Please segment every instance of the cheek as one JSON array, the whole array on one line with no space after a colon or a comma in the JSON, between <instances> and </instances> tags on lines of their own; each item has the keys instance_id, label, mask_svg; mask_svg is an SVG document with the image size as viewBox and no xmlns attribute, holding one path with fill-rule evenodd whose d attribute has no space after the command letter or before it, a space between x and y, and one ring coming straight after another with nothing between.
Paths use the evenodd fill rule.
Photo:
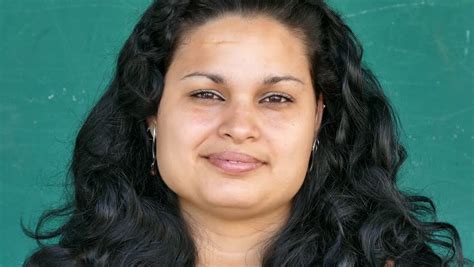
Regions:
<instances>
[{"instance_id":1,"label":"cheek","mask_svg":"<svg viewBox=\"0 0 474 267\"><path fill-rule=\"evenodd\" d=\"M210 117L203 116L190 110L175 108L168 108L165 105L160 111L160 115L157 121L157 146L156 154L159 171L164 181L173 191L177 193L189 187L183 187L183 185L189 185L189 177L192 177L192 168L188 167L193 165L198 156L198 147L205 140L209 133L209 129L213 127Z\"/></svg>"},{"instance_id":2,"label":"cheek","mask_svg":"<svg viewBox=\"0 0 474 267\"><path fill-rule=\"evenodd\" d=\"M278 138L273 140L273 147L274 151L273 154L274 164L273 166L275 174L285 180L289 184L293 183L300 184L305 177L308 166L308 162L311 150L312 140L311 130L303 131L301 128L295 127L281 133Z\"/></svg>"},{"instance_id":3,"label":"cheek","mask_svg":"<svg viewBox=\"0 0 474 267\"><path fill-rule=\"evenodd\" d=\"M170 108L164 107L160 113L161 116L158 119L158 125L159 131L157 136L158 140L156 141L162 146L158 148L162 154L175 156L179 156L181 160L185 156L189 156L193 151L203 140L205 136L213 126L212 118L216 116L208 116L193 109L183 107L179 108L176 104L176 108ZM171 150L165 150L165 148L169 148ZM185 152L185 155L180 154Z\"/></svg>"}]
</instances>

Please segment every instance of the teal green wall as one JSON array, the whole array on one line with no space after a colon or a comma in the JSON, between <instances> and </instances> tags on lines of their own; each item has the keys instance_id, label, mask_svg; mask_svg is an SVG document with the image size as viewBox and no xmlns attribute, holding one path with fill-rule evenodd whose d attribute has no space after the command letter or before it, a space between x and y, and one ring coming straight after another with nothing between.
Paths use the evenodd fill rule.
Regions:
<instances>
[{"instance_id":1,"label":"teal green wall","mask_svg":"<svg viewBox=\"0 0 474 267\"><path fill-rule=\"evenodd\" d=\"M21 234L19 223L21 215L31 226L43 209L62 200L64 176L75 136L84 117L108 83L118 50L140 14L148 4L150 0L0 0L0 244L0 266L18 266L36 244ZM401 173L400 185L404 188L432 197L437 205L440 219L454 224L460 232L467 256L474 259L474 233L473 229L474 183L473 175L474 125L474 0L331 0L331 4L342 12L366 48L365 59L380 79L399 114L403 127L403 139L410 155Z\"/></svg>"}]
</instances>

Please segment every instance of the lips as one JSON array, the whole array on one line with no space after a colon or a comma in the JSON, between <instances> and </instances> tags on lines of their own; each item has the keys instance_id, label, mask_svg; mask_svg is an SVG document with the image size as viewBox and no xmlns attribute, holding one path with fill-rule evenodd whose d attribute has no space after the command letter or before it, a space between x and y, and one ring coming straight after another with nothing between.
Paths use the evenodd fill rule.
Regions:
<instances>
[{"instance_id":1,"label":"lips","mask_svg":"<svg viewBox=\"0 0 474 267\"><path fill-rule=\"evenodd\" d=\"M208 158L223 160L238 162L245 163L259 163L263 162L249 155L243 153L228 151L223 151L225 152L215 153L208 155Z\"/></svg>"},{"instance_id":2,"label":"lips","mask_svg":"<svg viewBox=\"0 0 474 267\"><path fill-rule=\"evenodd\" d=\"M247 154L237 152L227 151L215 153L209 155L205 157L210 163L222 171L229 174L236 175L251 171L256 169L262 166L264 162L253 157Z\"/></svg>"}]
</instances>

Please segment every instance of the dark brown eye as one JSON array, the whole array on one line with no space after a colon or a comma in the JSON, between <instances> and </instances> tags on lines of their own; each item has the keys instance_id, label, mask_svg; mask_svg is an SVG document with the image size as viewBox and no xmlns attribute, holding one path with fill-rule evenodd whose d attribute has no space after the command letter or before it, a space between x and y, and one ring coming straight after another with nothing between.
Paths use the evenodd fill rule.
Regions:
<instances>
[{"instance_id":1,"label":"dark brown eye","mask_svg":"<svg viewBox=\"0 0 474 267\"><path fill-rule=\"evenodd\" d=\"M190 95L192 96L190 97L201 98L199 99L216 100L223 100L223 98L219 95L209 90L199 90Z\"/></svg>"},{"instance_id":2,"label":"dark brown eye","mask_svg":"<svg viewBox=\"0 0 474 267\"><path fill-rule=\"evenodd\" d=\"M293 102L291 98L291 97L281 94L272 94L272 95L265 97L262 101L262 102L269 103L282 103Z\"/></svg>"}]
</instances>

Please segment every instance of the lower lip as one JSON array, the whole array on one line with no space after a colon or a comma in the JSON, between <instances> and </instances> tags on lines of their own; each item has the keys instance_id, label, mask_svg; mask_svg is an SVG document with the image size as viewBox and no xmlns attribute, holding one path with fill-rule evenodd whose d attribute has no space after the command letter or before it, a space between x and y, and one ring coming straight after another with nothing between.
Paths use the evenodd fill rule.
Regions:
<instances>
[{"instance_id":1,"label":"lower lip","mask_svg":"<svg viewBox=\"0 0 474 267\"><path fill-rule=\"evenodd\" d=\"M224 160L213 158L206 158L210 163L226 173L231 174L237 175L240 174L254 170L262 166L264 164L261 162L252 163L246 162L237 162Z\"/></svg>"}]
</instances>

